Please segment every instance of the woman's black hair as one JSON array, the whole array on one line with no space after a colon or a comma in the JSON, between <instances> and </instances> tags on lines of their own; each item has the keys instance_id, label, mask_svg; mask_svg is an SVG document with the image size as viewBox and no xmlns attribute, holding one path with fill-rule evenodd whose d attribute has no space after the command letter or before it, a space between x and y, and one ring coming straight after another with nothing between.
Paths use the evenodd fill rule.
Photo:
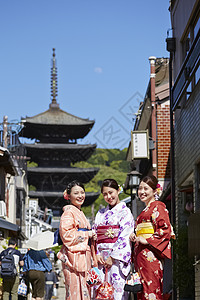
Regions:
<instances>
[{"instance_id":1,"label":"woman's black hair","mask_svg":"<svg viewBox=\"0 0 200 300\"><path fill-rule=\"evenodd\" d=\"M67 185L66 190L68 195L70 195L71 191L71 189L75 186L80 186L85 191L84 185L78 181L76 180L75 180L71 182Z\"/></svg>"},{"instance_id":2,"label":"woman's black hair","mask_svg":"<svg viewBox=\"0 0 200 300\"><path fill-rule=\"evenodd\" d=\"M140 180L142 181L140 182L145 182L147 184L154 190L157 188L158 181L156 177L153 175L148 175L150 176L146 176Z\"/></svg>"},{"instance_id":3,"label":"woman's black hair","mask_svg":"<svg viewBox=\"0 0 200 300\"><path fill-rule=\"evenodd\" d=\"M17 239L12 237L11 237L8 242L8 246L11 245L17 245Z\"/></svg>"},{"instance_id":4,"label":"woman's black hair","mask_svg":"<svg viewBox=\"0 0 200 300\"><path fill-rule=\"evenodd\" d=\"M116 180L112 179L104 179L104 180L101 187L101 194L103 191L103 187L110 187L116 189L118 192L119 186Z\"/></svg>"}]
</instances>

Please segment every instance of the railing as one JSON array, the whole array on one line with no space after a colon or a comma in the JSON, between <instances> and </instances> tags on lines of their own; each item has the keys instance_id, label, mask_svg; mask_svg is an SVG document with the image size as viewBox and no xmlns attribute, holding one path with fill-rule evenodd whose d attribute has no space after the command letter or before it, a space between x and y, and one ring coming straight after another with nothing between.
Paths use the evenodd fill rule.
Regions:
<instances>
[{"instance_id":1,"label":"railing","mask_svg":"<svg viewBox=\"0 0 200 300\"><path fill-rule=\"evenodd\" d=\"M18 167L24 169L26 172L27 166L27 160L26 153L26 149L22 143L21 145L18 134L15 132L9 132L7 136L7 148L13 158L17 160L18 164ZM4 131L0 130L0 144L1 146L5 146L3 138L3 132Z\"/></svg>"},{"instance_id":2,"label":"railing","mask_svg":"<svg viewBox=\"0 0 200 300\"><path fill-rule=\"evenodd\" d=\"M200 59L200 29L193 43L189 52L186 57L186 58L178 75L175 81L174 85L172 89L172 101L173 103L172 108L174 111L177 107L184 93L185 93L188 86L189 85L199 63Z\"/></svg>"}]
</instances>

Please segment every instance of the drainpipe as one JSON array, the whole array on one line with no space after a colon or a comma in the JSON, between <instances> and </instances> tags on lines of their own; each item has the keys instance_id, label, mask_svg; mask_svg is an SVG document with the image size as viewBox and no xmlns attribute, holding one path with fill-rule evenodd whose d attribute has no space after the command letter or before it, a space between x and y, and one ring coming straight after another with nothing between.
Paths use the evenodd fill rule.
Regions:
<instances>
[{"instance_id":1,"label":"drainpipe","mask_svg":"<svg viewBox=\"0 0 200 300\"><path fill-rule=\"evenodd\" d=\"M152 150L152 164L153 170L152 174L157 177L157 135L156 116L156 112L155 93L155 65L156 57L152 56L150 58L149 56L150 66L150 77L151 95L151 103L152 107L151 122L151 136L154 142L155 147L156 148Z\"/></svg>"}]
</instances>

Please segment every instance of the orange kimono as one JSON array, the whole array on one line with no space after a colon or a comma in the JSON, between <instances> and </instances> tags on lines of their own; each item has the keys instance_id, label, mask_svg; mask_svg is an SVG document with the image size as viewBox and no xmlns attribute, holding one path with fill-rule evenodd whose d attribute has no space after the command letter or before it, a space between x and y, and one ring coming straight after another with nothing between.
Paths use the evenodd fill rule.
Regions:
<instances>
[{"instance_id":1,"label":"orange kimono","mask_svg":"<svg viewBox=\"0 0 200 300\"><path fill-rule=\"evenodd\" d=\"M59 231L61 238L63 242L63 246L57 256L62 262L63 271L65 279L66 295L66 300L90 300L90 293L87 285L86 284L86 276L87 272L91 267L91 253L90 248L88 244L89 237L88 236L88 231L83 231L83 229L91 229L90 224L86 218L83 212L75 206L71 205L68 205L63 208L64 212L61 217Z\"/></svg>"}]
</instances>

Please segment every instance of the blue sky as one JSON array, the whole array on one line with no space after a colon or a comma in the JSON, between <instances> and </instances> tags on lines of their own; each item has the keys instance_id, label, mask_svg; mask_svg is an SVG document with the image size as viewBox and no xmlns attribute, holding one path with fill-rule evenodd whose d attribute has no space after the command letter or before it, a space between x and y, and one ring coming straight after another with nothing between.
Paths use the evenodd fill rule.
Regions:
<instances>
[{"instance_id":1,"label":"blue sky","mask_svg":"<svg viewBox=\"0 0 200 300\"><path fill-rule=\"evenodd\" d=\"M122 148L127 147L133 125L134 114L137 110L139 103L145 95L149 78L149 56L168 57L165 40L167 36L167 31L170 27L169 0L145 0L141 1L127 0L22 0L0 0L1 71L0 75L1 89L0 98L1 104L0 117L1 123L4 115L8 116L9 121L20 121L21 117L32 116L47 110L51 101L50 92L50 74L52 54L52 48L56 48L56 54L58 74L58 95L57 99L61 109L80 117L95 120L95 124L92 130L80 143L97 143L97 147L114 148Z\"/></svg>"}]
</instances>

